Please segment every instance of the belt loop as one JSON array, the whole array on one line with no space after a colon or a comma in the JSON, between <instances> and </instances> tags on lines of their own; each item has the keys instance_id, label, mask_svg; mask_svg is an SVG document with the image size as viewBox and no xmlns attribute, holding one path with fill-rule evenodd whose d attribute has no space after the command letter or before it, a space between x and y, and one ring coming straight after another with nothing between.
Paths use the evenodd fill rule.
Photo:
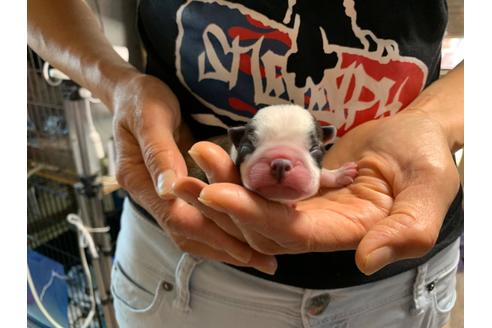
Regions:
<instances>
[{"instance_id":1,"label":"belt loop","mask_svg":"<svg viewBox=\"0 0 492 328\"><path fill-rule=\"evenodd\" d=\"M425 296L424 291L425 293L425 281L427 274L428 265L429 264L425 263L417 267L417 272L414 283L413 289L413 293L414 307L412 310L417 314L423 313L424 308Z\"/></svg>"},{"instance_id":2,"label":"belt loop","mask_svg":"<svg viewBox=\"0 0 492 328\"><path fill-rule=\"evenodd\" d=\"M194 269L196 265L202 261L201 259L197 259L192 256L188 253L183 253L177 265L175 273L176 297L173 303L173 307L177 310L186 313L191 311L190 304L190 279Z\"/></svg>"}]
</instances>

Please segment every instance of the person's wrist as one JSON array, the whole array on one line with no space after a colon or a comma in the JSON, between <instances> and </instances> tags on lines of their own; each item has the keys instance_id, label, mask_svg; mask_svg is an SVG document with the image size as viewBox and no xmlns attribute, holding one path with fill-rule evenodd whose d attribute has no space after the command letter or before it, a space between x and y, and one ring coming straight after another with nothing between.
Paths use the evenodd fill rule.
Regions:
<instances>
[{"instance_id":1,"label":"person's wrist","mask_svg":"<svg viewBox=\"0 0 492 328\"><path fill-rule=\"evenodd\" d=\"M102 68L92 68L92 84L97 86L90 88L95 90L95 95L107 106L109 110L113 112L116 103L118 103L117 99L119 98L125 86L129 85L131 81L143 74L132 66L122 65L105 65L99 62L98 66Z\"/></svg>"},{"instance_id":2,"label":"person's wrist","mask_svg":"<svg viewBox=\"0 0 492 328\"><path fill-rule=\"evenodd\" d=\"M446 138L450 151L454 152L463 147L463 127L458 120L448 117L446 110L440 110L438 104L434 105L437 101L433 99L428 102L423 102L418 104L414 104L410 107L401 112L401 114L411 115L415 115L427 120L430 120L434 122L439 126L442 133Z\"/></svg>"},{"instance_id":3,"label":"person's wrist","mask_svg":"<svg viewBox=\"0 0 492 328\"><path fill-rule=\"evenodd\" d=\"M418 112L438 122L442 127L446 136L450 150L454 152L463 147L464 143L464 107L463 103L464 99L463 85L464 67L464 62L440 79L436 81L426 88L412 103L408 105L404 112Z\"/></svg>"},{"instance_id":4,"label":"person's wrist","mask_svg":"<svg viewBox=\"0 0 492 328\"><path fill-rule=\"evenodd\" d=\"M123 60L115 51L111 46L103 47L97 51L89 51L94 49L82 48L79 44L78 48L72 50L73 55L68 54L67 57L73 57L74 65L76 64L79 69L78 74L79 80L74 79L79 83L91 91L95 97L99 98L111 111L112 109L111 102L115 88L123 81L129 80L142 73L129 63Z\"/></svg>"},{"instance_id":5,"label":"person's wrist","mask_svg":"<svg viewBox=\"0 0 492 328\"><path fill-rule=\"evenodd\" d=\"M172 134L179 126L181 121L179 103L173 92L162 82L155 77L138 72L127 75L117 81L111 93L110 104L117 115L121 112L128 118L134 120L144 119L146 108L149 110L159 108L159 115L164 114L165 118L161 123L168 123L161 128L167 128Z\"/></svg>"}]
</instances>

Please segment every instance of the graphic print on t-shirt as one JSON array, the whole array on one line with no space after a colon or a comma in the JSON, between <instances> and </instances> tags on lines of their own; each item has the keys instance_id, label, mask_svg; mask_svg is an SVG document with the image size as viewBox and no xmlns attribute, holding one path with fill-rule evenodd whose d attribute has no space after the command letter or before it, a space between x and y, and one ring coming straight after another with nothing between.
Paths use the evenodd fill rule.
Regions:
<instances>
[{"instance_id":1,"label":"graphic print on t-shirt","mask_svg":"<svg viewBox=\"0 0 492 328\"><path fill-rule=\"evenodd\" d=\"M428 74L426 65L416 58L401 55L397 44L394 40L380 38L368 29L357 25L357 15L353 0L329 0L330 10L307 15L303 5L306 1L288 0L282 20L273 20L260 13L235 2L212 0L188 0L177 12L178 36L176 42L176 68L178 77L185 87L215 114L201 113L191 115L198 121L207 125L228 127L221 119L226 117L239 123L247 121L258 109L270 105L288 103L296 103L311 111L322 124L333 124L338 128L338 137L362 122L394 114L409 104L423 89Z\"/></svg>"}]
</instances>

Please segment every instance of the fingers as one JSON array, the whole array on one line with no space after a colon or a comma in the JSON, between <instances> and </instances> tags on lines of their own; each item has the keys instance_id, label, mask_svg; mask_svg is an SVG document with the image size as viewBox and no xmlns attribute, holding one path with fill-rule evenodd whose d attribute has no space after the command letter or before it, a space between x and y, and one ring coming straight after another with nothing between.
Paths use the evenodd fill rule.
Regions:
<instances>
[{"instance_id":1,"label":"fingers","mask_svg":"<svg viewBox=\"0 0 492 328\"><path fill-rule=\"evenodd\" d=\"M206 206L197 200L202 190L207 184L200 180L189 177L183 177L185 178L178 179L173 188L174 194L196 208L207 217L214 221L220 228L237 238L238 240L245 241L245 240L241 232L238 228L227 215L223 213Z\"/></svg>"},{"instance_id":2,"label":"fingers","mask_svg":"<svg viewBox=\"0 0 492 328\"><path fill-rule=\"evenodd\" d=\"M115 129L115 142L117 150L117 166L116 177L120 185L129 192L133 199L136 201L148 211L154 215L164 216L167 211L167 202L161 200L157 195L154 188L153 183L143 161L138 143L130 132L122 128L120 129Z\"/></svg>"},{"instance_id":3,"label":"fingers","mask_svg":"<svg viewBox=\"0 0 492 328\"><path fill-rule=\"evenodd\" d=\"M134 162L143 160L153 183L153 187L162 198L169 199L173 198L169 191L176 176L184 176L188 174L185 163L174 140L173 134L179 125L180 119L179 104L175 95L166 85L154 77L142 74L137 74L132 78L118 86L115 92L112 106L115 112L114 121L114 127L115 139L118 144L117 152L127 152L128 144L133 143L138 144L139 152L132 150L127 159Z\"/></svg>"},{"instance_id":4,"label":"fingers","mask_svg":"<svg viewBox=\"0 0 492 328\"><path fill-rule=\"evenodd\" d=\"M237 168L227 152L219 146L213 143L204 141L195 144L188 152L193 159L201 169L205 172L210 183L224 182L228 182L240 184L241 182Z\"/></svg>"},{"instance_id":5,"label":"fingers","mask_svg":"<svg viewBox=\"0 0 492 328\"><path fill-rule=\"evenodd\" d=\"M180 249L193 255L221 262L223 262L238 266L246 267L253 267L262 272L272 275L275 273L278 264L275 258L261 254L257 254L254 256L246 263L239 261L225 252L212 248L205 244L196 241L173 236L173 238Z\"/></svg>"},{"instance_id":6,"label":"fingers","mask_svg":"<svg viewBox=\"0 0 492 328\"><path fill-rule=\"evenodd\" d=\"M178 196L193 204L197 208L206 216L211 219L219 226L226 231L240 240L245 241L255 249L267 254L273 254L282 253L285 249L273 241L262 236L256 232L246 229L240 230L227 214L215 210L199 201L199 197L201 190L208 185L194 178L184 178L179 185L174 189ZM189 151L190 155L201 169L206 173L208 180L212 183L224 182L241 183L237 168L227 152L219 146L210 142L205 141L196 143Z\"/></svg>"},{"instance_id":7,"label":"fingers","mask_svg":"<svg viewBox=\"0 0 492 328\"><path fill-rule=\"evenodd\" d=\"M219 183L205 187L201 192L199 200L208 206L218 211L226 213L232 218L243 234L250 245L257 250L266 254L291 253L300 253L314 251L328 251L354 249L367 230L359 221L344 216L344 205L340 205L335 202L325 202L322 209L317 208L305 211L299 211L290 206L266 200L240 186L233 184Z\"/></svg>"},{"instance_id":8,"label":"fingers","mask_svg":"<svg viewBox=\"0 0 492 328\"><path fill-rule=\"evenodd\" d=\"M172 199L174 195L169 191L177 176L183 176L187 175L187 171L185 162L175 142L170 122L172 119L171 111L160 103L148 103L143 105L145 109L135 108L135 117L133 120L132 133L137 141L141 150L141 155L153 182L154 188L160 197L166 199Z\"/></svg>"},{"instance_id":9,"label":"fingers","mask_svg":"<svg viewBox=\"0 0 492 328\"><path fill-rule=\"evenodd\" d=\"M247 244L242 242L225 232L212 221L205 217L195 208L187 204L181 200L176 200L175 205L166 220L165 226L175 235L184 237L184 241L179 245L181 249L196 255L225 262L236 265L253 267L265 273L272 274L276 271L277 265L276 259L272 256L265 255L255 251ZM172 213L179 213L180 216L174 217Z\"/></svg>"},{"instance_id":10,"label":"fingers","mask_svg":"<svg viewBox=\"0 0 492 328\"><path fill-rule=\"evenodd\" d=\"M182 183L175 190L178 196L188 201L196 207L209 218L213 220L216 224L226 231L240 240L245 241L256 250L265 254L278 254L288 252L288 250L269 238L264 237L259 233L253 230L239 227L233 222L228 214L217 211L198 200L201 190L208 185L195 179L181 179ZM196 143L189 151L190 155L206 174L208 179L211 183L228 182L240 184L241 180L237 168L227 152L219 146L213 143L204 141ZM193 195L183 193L183 189L190 188L192 183L201 184L199 188L195 187Z\"/></svg>"},{"instance_id":11,"label":"fingers","mask_svg":"<svg viewBox=\"0 0 492 328\"><path fill-rule=\"evenodd\" d=\"M249 192L242 187L234 184L220 183L222 184L213 184L204 188L201 193L198 200L205 205L220 212L225 212L239 228L246 239L251 246L260 251L267 254L272 254L280 253L286 250L271 239L278 233L277 229L284 226L293 220L293 214L290 207L276 203L270 202L260 197ZM277 224L281 221L280 226Z\"/></svg>"},{"instance_id":12,"label":"fingers","mask_svg":"<svg viewBox=\"0 0 492 328\"><path fill-rule=\"evenodd\" d=\"M449 191L434 189L432 183L410 185L396 197L394 205L389 216L373 226L363 238L358 246L356 253L356 263L360 270L367 275L374 273L390 263L405 259L421 257L430 251L434 245L439 233L442 221L451 202L443 201L448 193L452 196L447 199L453 200L453 188L447 188Z\"/></svg>"},{"instance_id":13,"label":"fingers","mask_svg":"<svg viewBox=\"0 0 492 328\"><path fill-rule=\"evenodd\" d=\"M178 179L173 189L175 194L180 198L191 204L207 217L218 225L222 229L239 240L246 242L253 248L266 254L275 254L280 253L285 249L274 242L253 231L246 229L241 230L228 215L224 213L207 206L198 200L201 190L208 185L198 179L186 177L184 178Z\"/></svg>"},{"instance_id":14,"label":"fingers","mask_svg":"<svg viewBox=\"0 0 492 328\"><path fill-rule=\"evenodd\" d=\"M159 198L153 187L153 183L145 166L140 156L138 145L130 138L119 154L119 180L135 201L147 210L158 222L164 229L183 238L199 242L217 251L228 255L244 265L251 262L265 270L268 265L271 269L276 259L257 253L246 244L233 237L221 229L213 222L203 216L198 210L179 199L166 201ZM132 156L135 152L137 156Z\"/></svg>"},{"instance_id":15,"label":"fingers","mask_svg":"<svg viewBox=\"0 0 492 328\"><path fill-rule=\"evenodd\" d=\"M173 138L172 133L161 128L148 129L145 138L140 142L142 151L142 155L146 166L154 183L155 189L158 194L161 198L168 199L173 197L171 191L172 185L175 181L177 176L183 176L187 174L186 166L181 154Z\"/></svg>"},{"instance_id":16,"label":"fingers","mask_svg":"<svg viewBox=\"0 0 492 328\"><path fill-rule=\"evenodd\" d=\"M165 227L172 232L190 239L206 244L215 249L223 251L243 263L248 263L253 255L253 250L246 244L238 240L225 232L221 229L212 221L206 218L196 209L183 201L178 199L174 203L168 215L165 220Z\"/></svg>"},{"instance_id":17,"label":"fingers","mask_svg":"<svg viewBox=\"0 0 492 328\"><path fill-rule=\"evenodd\" d=\"M164 229L175 235L187 240L194 245L206 245L208 249L213 249L213 252L209 250L205 253L196 254L204 257L208 254L216 254L211 259L219 259L218 254L222 254L222 258L233 258L235 262L227 261L228 263L246 266L252 266L264 272L273 274L276 268L276 262L273 257L261 254L255 251L246 244L235 238L220 228L212 221L203 216L196 208L187 204L180 199L168 201L165 201L159 198L152 187L152 182L148 176L139 175L132 178L137 177L136 182L130 192L131 196L149 212L158 222ZM144 166L139 170L134 170L134 172L142 171L146 172Z\"/></svg>"}]
</instances>

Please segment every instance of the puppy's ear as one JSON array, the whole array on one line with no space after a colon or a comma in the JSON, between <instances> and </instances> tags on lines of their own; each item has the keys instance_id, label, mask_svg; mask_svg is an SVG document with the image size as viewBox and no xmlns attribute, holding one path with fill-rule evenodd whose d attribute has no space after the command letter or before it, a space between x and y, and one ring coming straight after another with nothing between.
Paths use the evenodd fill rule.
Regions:
<instances>
[{"instance_id":1,"label":"puppy's ear","mask_svg":"<svg viewBox=\"0 0 492 328\"><path fill-rule=\"evenodd\" d=\"M332 125L327 125L329 126L322 126L321 128L323 136L322 135L322 140L325 145L333 143L336 137L337 131L336 127Z\"/></svg>"},{"instance_id":2,"label":"puppy's ear","mask_svg":"<svg viewBox=\"0 0 492 328\"><path fill-rule=\"evenodd\" d=\"M244 126L240 126L238 127L233 127L228 129L228 136L231 141L236 148L237 149L241 140L245 133L246 127Z\"/></svg>"}]
</instances>

